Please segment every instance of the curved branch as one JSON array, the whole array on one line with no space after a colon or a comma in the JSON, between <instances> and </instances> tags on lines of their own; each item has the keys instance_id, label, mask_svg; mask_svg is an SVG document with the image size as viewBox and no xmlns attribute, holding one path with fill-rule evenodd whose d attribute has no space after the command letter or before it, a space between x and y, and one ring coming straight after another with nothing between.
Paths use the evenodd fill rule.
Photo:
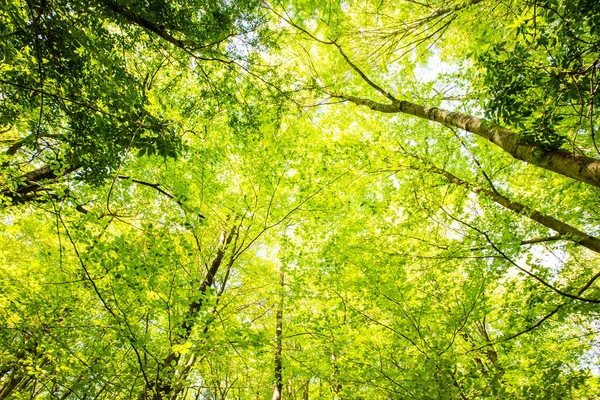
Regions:
<instances>
[{"instance_id":1,"label":"curved branch","mask_svg":"<svg viewBox=\"0 0 600 400\"><path fill-rule=\"evenodd\" d=\"M152 188L156 190L160 193L173 200L185 211L185 207L182 202L178 199L172 194L166 191L160 187L162 185L159 183L152 183L136 179L131 178L130 176L118 175L117 178L123 180L129 180L134 183L138 184ZM202 214L198 214L199 218L203 219L206 217Z\"/></svg>"},{"instance_id":2,"label":"curved branch","mask_svg":"<svg viewBox=\"0 0 600 400\"><path fill-rule=\"evenodd\" d=\"M158 25L134 13L126 7L111 0L102 0L102 3L106 5L109 9L125 18L130 23L139 26L157 35L168 42L180 48L185 49L196 46L195 42L187 40L180 40L175 38L170 34L167 31L165 27Z\"/></svg>"}]
</instances>

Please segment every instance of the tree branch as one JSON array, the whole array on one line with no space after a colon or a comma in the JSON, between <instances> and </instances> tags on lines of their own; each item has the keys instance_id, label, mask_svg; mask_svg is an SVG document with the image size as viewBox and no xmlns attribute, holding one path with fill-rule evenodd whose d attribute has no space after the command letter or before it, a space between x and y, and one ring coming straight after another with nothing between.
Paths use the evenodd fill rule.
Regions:
<instances>
[{"instance_id":1,"label":"tree branch","mask_svg":"<svg viewBox=\"0 0 600 400\"><path fill-rule=\"evenodd\" d=\"M5 197L9 199L11 205L22 204L40 199L38 193L45 190L42 183L47 182L51 182L63 177L75 171L81 167L79 166L71 166L67 168L59 175L49 166L47 165L24 174L16 181L20 182L15 190L8 189L7 184L0 185L0 187L4 187L0 192L0 197Z\"/></svg>"},{"instance_id":2,"label":"tree branch","mask_svg":"<svg viewBox=\"0 0 600 400\"><path fill-rule=\"evenodd\" d=\"M539 212L517 202L513 201L497 192L477 186L475 186L457 177L451 173L443 169L434 166L430 164L429 171L439 174L445 177L450 183L462 186L475 193L484 195L503 207L528 218L538 223L559 233L561 238L570 237L577 243L600 255L600 239L589 235L574 227L553 217L545 215ZM548 241L547 238L539 241ZM533 240L528 243L535 243Z\"/></svg>"},{"instance_id":3,"label":"tree branch","mask_svg":"<svg viewBox=\"0 0 600 400\"><path fill-rule=\"evenodd\" d=\"M102 0L102 3L106 5L109 9L125 18L130 23L141 27L157 35L168 42L180 48L185 49L196 47L196 43L189 40L180 40L175 38L170 34L167 31L165 27L158 25L134 13L126 7L111 0Z\"/></svg>"},{"instance_id":4,"label":"tree branch","mask_svg":"<svg viewBox=\"0 0 600 400\"><path fill-rule=\"evenodd\" d=\"M118 179L125 180L129 180L134 183L135 183L152 188L156 190L160 193L173 200L185 211L185 208L182 202L178 199L172 194L166 191L160 187L162 185L159 183L152 183L136 179L131 178L130 176L118 175ZM203 219L206 217L202 214L198 214L199 218Z\"/></svg>"},{"instance_id":5,"label":"tree branch","mask_svg":"<svg viewBox=\"0 0 600 400\"><path fill-rule=\"evenodd\" d=\"M358 105L365 106L375 111L386 113L401 113L440 123L467 131L485 139L499 147L514 158L593 186L600 187L600 160L583 155L573 153L562 149L546 150L536 145L530 144L519 144L518 135L515 131L492 123L468 114L449 111L433 107L429 107L405 101L394 101L390 104L379 103L372 100L339 93L333 93L332 97L340 98Z\"/></svg>"}]
</instances>

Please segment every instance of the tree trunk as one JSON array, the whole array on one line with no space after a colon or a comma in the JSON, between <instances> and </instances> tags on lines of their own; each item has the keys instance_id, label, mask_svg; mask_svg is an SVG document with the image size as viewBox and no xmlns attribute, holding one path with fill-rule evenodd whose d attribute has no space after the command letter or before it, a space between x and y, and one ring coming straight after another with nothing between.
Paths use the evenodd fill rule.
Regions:
<instances>
[{"instance_id":1,"label":"tree trunk","mask_svg":"<svg viewBox=\"0 0 600 400\"><path fill-rule=\"evenodd\" d=\"M304 387L303 393L302 400L309 400L309 399L310 379L311 378L309 378L304 386Z\"/></svg>"},{"instance_id":2,"label":"tree trunk","mask_svg":"<svg viewBox=\"0 0 600 400\"><path fill-rule=\"evenodd\" d=\"M39 195L44 189L43 183L48 182L52 182L73 172L80 168L80 166L70 166L67 168L59 175L48 166L44 166L35 170L23 174L19 180L19 183L14 191L9 189L6 184L0 183L0 195L9 199L12 205L26 203L30 201L35 201L40 199Z\"/></svg>"},{"instance_id":3,"label":"tree trunk","mask_svg":"<svg viewBox=\"0 0 600 400\"><path fill-rule=\"evenodd\" d=\"M505 208L527 217L536 222L559 233L560 235L573 240L579 244L595 252L600 254L600 239L590 236L576 228L564 222L552 217L543 214L519 203L511 200L495 191L473 185L459 178L447 171L436 167L430 167L429 170L444 176L453 184L460 185L477 194L483 194L498 204Z\"/></svg>"},{"instance_id":4,"label":"tree trunk","mask_svg":"<svg viewBox=\"0 0 600 400\"><path fill-rule=\"evenodd\" d=\"M216 275L223 262L226 248L231 242L238 230L234 226L229 232L223 231L220 240L219 247L215 256L213 259L205 277L198 289L201 295L198 299L189 304L187 314L181 326L182 332L177 339L177 343L183 343L188 339L192 332L198 312L201 310L205 300L204 296L213 283ZM180 387L174 384L175 372L181 356L178 352L171 352L164 359L159 366L156 382L145 387L144 393L152 393L151 400L175 399L180 391ZM144 399L149 398L145 395ZM163 371L162 375L159 373Z\"/></svg>"},{"instance_id":5,"label":"tree trunk","mask_svg":"<svg viewBox=\"0 0 600 400\"><path fill-rule=\"evenodd\" d=\"M275 339L276 341L274 367L274 374L275 382L272 400L281 400L282 396L283 381L282 378L282 319L283 311L284 289L284 284L285 286L283 267L280 268L280 296L276 316L276 335Z\"/></svg>"},{"instance_id":6,"label":"tree trunk","mask_svg":"<svg viewBox=\"0 0 600 400\"><path fill-rule=\"evenodd\" d=\"M517 159L593 186L600 187L600 160L577 154L562 149L546 150L535 144L518 144L519 135L510 129L497 125L471 115L458 112L453 112L433 107L429 107L405 101L401 101L391 98L392 104L380 103L365 99L343 94L335 94L334 97L342 98L355 104L368 107L375 111L386 113L401 113L428 120L465 130L481 137L498 146L513 157Z\"/></svg>"},{"instance_id":7,"label":"tree trunk","mask_svg":"<svg viewBox=\"0 0 600 400\"><path fill-rule=\"evenodd\" d=\"M136 14L123 5L111 0L103 0L102 2L112 11L124 17L129 23L140 26L146 30L154 33L168 42L184 50L191 47L196 47L196 45L193 41L176 39L171 34L170 35L165 27L158 25L141 16Z\"/></svg>"}]
</instances>

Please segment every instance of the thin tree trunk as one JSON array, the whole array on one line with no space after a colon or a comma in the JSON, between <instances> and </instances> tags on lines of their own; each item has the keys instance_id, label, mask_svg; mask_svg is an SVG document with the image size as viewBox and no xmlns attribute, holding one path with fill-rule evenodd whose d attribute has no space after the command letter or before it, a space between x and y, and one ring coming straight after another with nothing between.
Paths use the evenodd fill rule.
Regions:
<instances>
[{"instance_id":1,"label":"thin tree trunk","mask_svg":"<svg viewBox=\"0 0 600 400\"><path fill-rule=\"evenodd\" d=\"M0 389L0 400L8 399L20 384L24 381L30 377L26 375L21 373L16 374L10 377L10 378Z\"/></svg>"},{"instance_id":2,"label":"thin tree trunk","mask_svg":"<svg viewBox=\"0 0 600 400\"><path fill-rule=\"evenodd\" d=\"M212 261L205 278L198 289L200 295L198 299L189 304L187 314L181 326L183 332L178 335L177 343L184 343L189 337L195 324L197 315L204 303L206 293L213 283L216 275L223 262L223 260L227 247L231 242L237 231L236 227L232 227L228 234L225 230L222 232L218 249L216 254ZM159 372L155 384L150 387L146 387L144 393L152 393L152 400L175 399L179 390L178 386L174 384L175 371L181 357L180 353L175 352L171 352L165 358L159 366ZM164 375L159 375L162 369Z\"/></svg>"},{"instance_id":3,"label":"thin tree trunk","mask_svg":"<svg viewBox=\"0 0 600 400\"><path fill-rule=\"evenodd\" d=\"M342 385L339 379L339 369L337 365L337 357L334 350L332 350L331 359L333 369L333 373L331 377L330 383L334 394L333 399L336 400L341 400L340 393L342 389Z\"/></svg>"},{"instance_id":4,"label":"thin tree trunk","mask_svg":"<svg viewBox=\"0 0 600 400\"><path fill-rule=\"evenodd\" d=\"M504 374L504 368L500 364L498 355L488 334L486 326L485 315L482 322L477 322L476 326L479 333L486 343L487 347L483 351L494 368L495 372L495 379L500 380Z\"/></svg>"},{"instance_id":5,"label":"thin tree trunk","mask_svg":"<svg viewBox=\"0 0 600 400\"><path fill-rule=\"evenodd\" d=\"M583 246L597 253L600 253L600 239L589 235L570 225L553 217L545 215L517 202L511 200L495 191L476 186L469 183L442 169L435 167L430 167L429 170L444 176L453 184L460 185L477 194L483 194L498 204L505 208L513 211L541 224L542 225L555 231L561 235L571 239Z\"/></svg>"},{"instance_id":6,"label":"thin tree trunk","mask_svg":"<svg viewBox=\"0 0 600 400\"><path fill-rule=\"evenodd\" d=\"M282 396L283 383L282 374L282 321L283 311L284 289L285 282L284 277L283 267L280 268L280 296L276 316L276 335L275 339L276 343L274 365L274 374L275 382L272 400L281 400Z\"/></svg>"},{"instance_id":7,"label":"thin tree trunk","mask_svg":"<svg viewBox=\"0 0 600 400\"><path fill-rule=\"evenodd\" d=\"M310 379L311 378L309 378L304 386L303 394L302 399L303 400L309 400L309 399Z\"/></svg>"}]
</instances>

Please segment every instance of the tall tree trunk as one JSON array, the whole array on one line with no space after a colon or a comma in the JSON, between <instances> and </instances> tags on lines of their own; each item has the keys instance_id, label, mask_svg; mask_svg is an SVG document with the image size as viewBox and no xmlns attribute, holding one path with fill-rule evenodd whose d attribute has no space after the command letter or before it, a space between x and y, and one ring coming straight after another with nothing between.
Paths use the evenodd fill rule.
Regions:
<instances>
[{"instance_id":1,"label":"tall tree trunk","mask_svg":"<svg viewBox=\"0 0 600 400\"><path fill-rule=\"evenodd\" d=\"M336 400L341 400L340 394L342 389L342 385L339 378L339 369L337 363L337 358L336 354L333 349L331 355L331 360L333 371L330 381L331 387L334 394L333 399Z\"/></svg>"},{"instance_id":2,"label":"tall tree trunk","mask_svg":"<svg viewBox=\"0 0 600 400\"><path fill-rule=\"evenodd\" d=\"M285 282L284 277L283 267L280 267L280 293L276 317L276 335L275 339L276 343L274 365L274 376L275 382L272 400L281 400L282 396L283 383L282 374L282 321L283 311L284 289Z\"/></svg>"},{"instance_id":3,"label":"tall tree trunk","mask_svg":"<svg viewBox=\"0 0 600 400\"><path fill-rule=\"evenodd\" d=\"M310 377L306 382L305 386L304 384L302 400L309 400L309 399L310 379Z\"/></svg>"}]
</instances>

